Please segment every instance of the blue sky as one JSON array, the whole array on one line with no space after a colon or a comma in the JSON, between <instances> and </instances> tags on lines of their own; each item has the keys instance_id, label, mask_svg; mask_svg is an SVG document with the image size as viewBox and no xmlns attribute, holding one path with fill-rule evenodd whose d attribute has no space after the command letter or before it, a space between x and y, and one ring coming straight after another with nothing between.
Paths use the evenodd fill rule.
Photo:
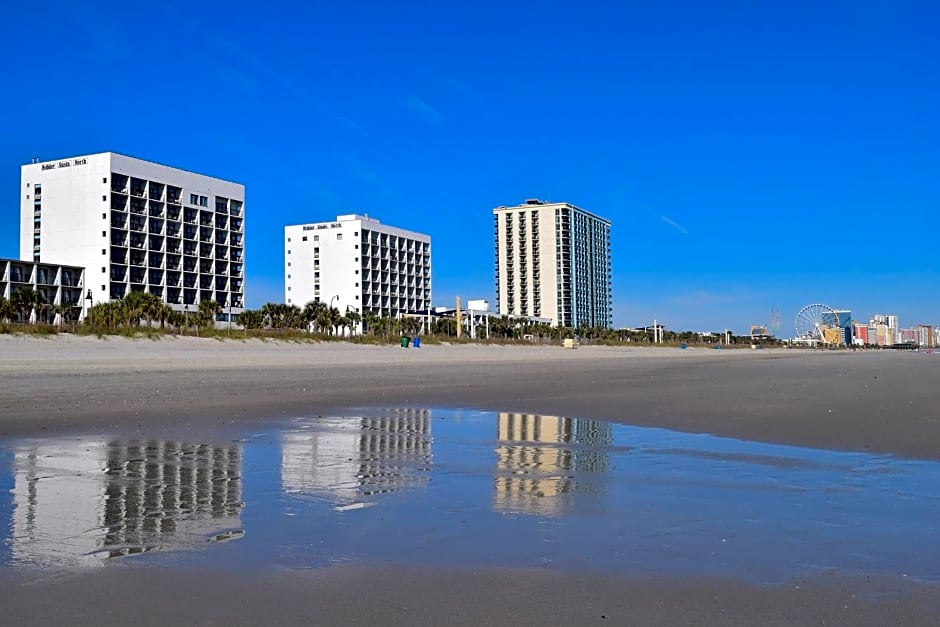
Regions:
<instances>
[{"instance_id":1,"label":"blue sky","mask_svg":"<svg viewBox=\"0 0 940 627\"><path fill-rule=\"evenodd\" d=\"M492 207L535 197L571 202L612 220L615 326L640 325L656 317L672 328L745 330L750 324L770 322L771 308L780 309L781 335L792 334L792 319L801 306L815 301L853 310L858 319L877 312L898 313L903 324L940 323L935 210L940 202L940 37L940 4L925 2L527 2L193 3L53 2L4 6L0 42L4 90L0 114L6 125L0 150L0 256L17 256L19 164L108 149L246 183L247 294L249 307L283 298L282 225L331 219L338 213L358 212L433 236L434 301L449 304L455 296L493 299Z\"/></svg>"}]
</instances>

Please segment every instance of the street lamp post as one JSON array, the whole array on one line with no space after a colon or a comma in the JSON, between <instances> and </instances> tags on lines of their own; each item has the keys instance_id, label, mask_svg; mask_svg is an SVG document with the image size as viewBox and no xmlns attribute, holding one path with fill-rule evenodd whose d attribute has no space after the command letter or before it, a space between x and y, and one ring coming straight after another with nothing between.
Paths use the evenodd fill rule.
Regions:
<instances>
[{"instance_id":1,"label":"street lamp post","mask_svg":"<svg viewBox=\"0 0 940 627\"><path fill-rule=\"evenodd\" d=\"M184 335L188 334L188 319L189 305L188 303L184 305Z\"/></svg>"},{"instance_id":2,"label":"street lamp post","mask_svg":"<svg viewBox=\"0 0 940 627\"><path fill-rule=\"evenodd\" d=\"M92 292L88 288L87 293L85 300L87 301L85 317L88 323L91 324L91 320L88 319L91 315L92 303L93 299Z\"/></svg>"},{"instance_id":3,"label":"street lamp post","mask_svg":"<svg viewBox=\"0 0 940 627\"><path fill-rule=\"evenodd\" d=\"M332 319L333 302L339 299L339 295L335 295L331 298L330 303L330 313Z\"/></svg>"}]
</instances>

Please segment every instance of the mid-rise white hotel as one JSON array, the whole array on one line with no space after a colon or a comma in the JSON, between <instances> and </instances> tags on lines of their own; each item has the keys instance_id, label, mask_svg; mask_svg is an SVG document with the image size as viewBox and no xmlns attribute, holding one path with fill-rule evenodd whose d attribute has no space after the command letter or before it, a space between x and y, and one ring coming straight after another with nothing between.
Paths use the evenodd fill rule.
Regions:
<instances>
[{"instance_id":1,"label":"mid-rise white hotel","mask_svg":"<svg viewBox=\"0 0 940 627\"><path fill-rule=\"evenodd\" d=\"M285 303L302 307L310 302L323 302L344 312L372 313L393 318L403 314L429 310L431 301L431 236L382 224L377 219L351 214L338 216L335 221L285 226Z\"/></svg>"},{"instance_id":2,"label":"mid-rise white hotel","mask_svg":"<svg viewBox=\"0 0 940 627\"><path fill-rule=\"evenodd\" d=\"M108 152L48 162L38 162L22 166L20 237L20 256L23 260L85 267L85 284L95 303L122 298L127 292L149 292L179 310L194 309L201 301L216 301L224 307L224 316L241 314L244 306L244 185L114 153Z\"/></svg>"},{"instance_id":3,"label":"mid-rise white hotel","mask_svg":"<svg viewBox=\"0 0 940 627\"><path fill-rule=\"evenodd\" d=\"M510 207L501 206L494 209L495 280L499 314L547 318L555 325L567 327L610 327L612 319L610 221L568 203L548 203L538 200L527 200L524 204Z\"/></svg>"}]
</instances>

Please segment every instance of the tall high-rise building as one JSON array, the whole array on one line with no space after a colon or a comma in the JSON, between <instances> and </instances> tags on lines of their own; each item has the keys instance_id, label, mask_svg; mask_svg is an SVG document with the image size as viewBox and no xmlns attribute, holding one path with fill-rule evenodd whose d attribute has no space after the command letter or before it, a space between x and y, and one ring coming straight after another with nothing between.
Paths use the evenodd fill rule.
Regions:
<instances>
[{"instance_id":1,"label":"tall high-rise building","mask_svg":"<svg viewBox=\"0 0 940 627\"><path fill-rule=\"evenodd\" d=\"M568 203L548 203L538 200L527 200L524 204L510 207L501 206L494 209L494 228L496 288L499 314L549 318L556 326L573 327L610 327L612 320L610 221Z\"/></svg>"},{"instance_id":2,"label":"tall high-rise building","mask_svg":"<svg viewBox=\"0 0 940 627\"><path fill-rule=\"evenodd\" d=\"M214 301L224 306L223 318L244 311L244 185L109 152L49 162L38 162L22 166L20 243L20 259L85 267L85 284L95 303L122 298L128 292L152 293L178 310L193 309L202 301Z\"/></svg>"},{"instance_id":3,"label":"tall high-rise building","mask_svg":"<svg viewBox=\"0 0 940 627\"><path fill-rule=\"evenodd\" d=\"M323 302L344 312L348 310L363 314L370 313L394 318L400 314L430 310L431 300L431 238L426 235L382 224L377 219L351 214L338 216L335 221L285 226L285 302L301 307L312 301Z\"/></svg>"}]
</instances>

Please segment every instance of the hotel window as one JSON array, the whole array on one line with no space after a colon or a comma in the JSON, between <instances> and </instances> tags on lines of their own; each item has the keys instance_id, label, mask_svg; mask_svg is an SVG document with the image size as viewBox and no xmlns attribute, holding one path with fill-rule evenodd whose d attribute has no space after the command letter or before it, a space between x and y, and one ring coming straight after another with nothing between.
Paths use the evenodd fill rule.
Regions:
<instances>
[{"instance_id":1,"label":"hotel window","mask_svg":"<svg viewBox=\"0 0 940 627\"><path fill-rule=\"evenodd\" d=\"M342 233L337 233L336 239L338 240L342 240Z\"/></svg>"},{"instance_id":2,"label":"hotel window","mask_svg":"<svg viewBox=\"0 0 940 627\"><path fill-rule=\"evenodd\" d=\"M319 241L319 236L317 235L314 236L314 241Z\"/></svg>"},{"instance_id":3,"label":"hotel window","mask_svg":"<svg viewBox=\"0 0 940 627\"><path fill-rule=\"evenodd\" d=\"M304 242L308 241L308 237L307 236L303 236L302 238L302 242L303 240Z\"/></svg>"},{"instance_id":4,"label":"hotel window","mask_svg":"<svg viewBox=\"0 0 940 627\"><path fill-rule=\"evenodd\" d=\"M194 205L198 204L198 196L195 194L190 194L190 199L189 197L190 204Z\"/></svg>"},{"instance_id":5,"label":"hotel window","mask_svg":"<svg viewBox=\"0 0 940 627\"><path fill-rule=\"evenodd\" d=\"M291 238L287 238L287 242L289 243L291 242Z\"/></svg>"}]
</instances>

